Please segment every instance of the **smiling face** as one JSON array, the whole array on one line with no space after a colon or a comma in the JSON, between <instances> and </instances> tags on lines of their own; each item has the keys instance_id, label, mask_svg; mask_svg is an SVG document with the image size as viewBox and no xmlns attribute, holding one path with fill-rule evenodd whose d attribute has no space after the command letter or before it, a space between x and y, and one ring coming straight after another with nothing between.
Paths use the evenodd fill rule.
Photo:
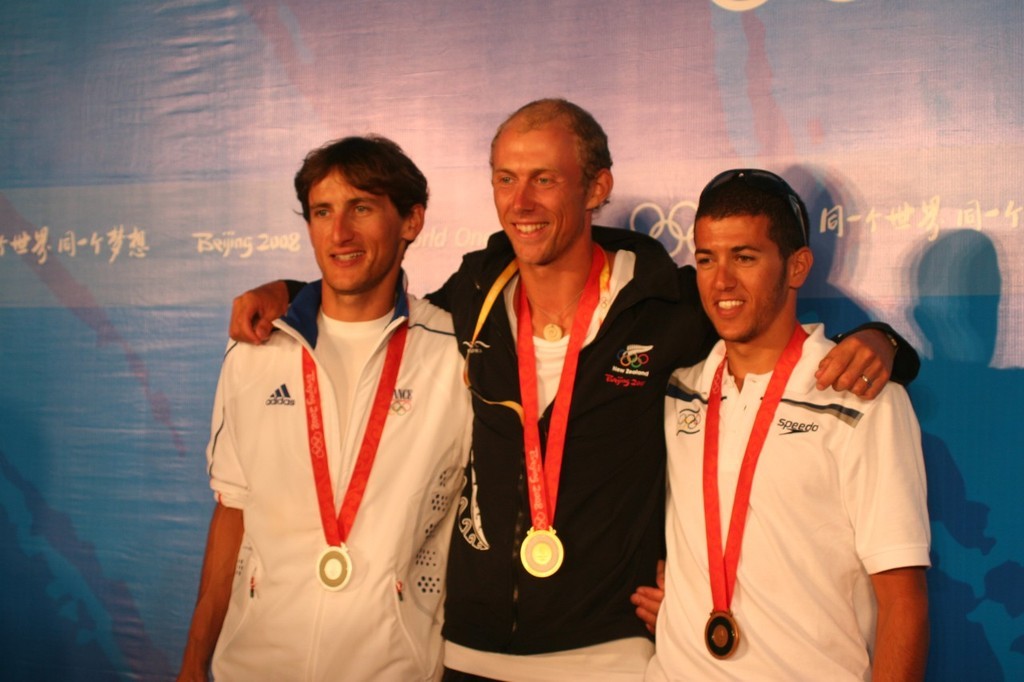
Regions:
<instances>
[{"instance_id":1,"label":"smiling face","mask_svg":"<svg viewBox=\"0 0 1024 682\"><path fill-rule=\"evenodd\" d=\"M521 267L589 263L591 255L591 212L601 204L611 191L611 173L606 169L601 170L589 187L585 186L575 135L558 119L530 128L525 128L514 120L509 122L495 141L492 150L492 185L498 217L511 242Z\"/></svg>"},{"instance_id":2,"label":"smiling face","mask_svg":"<svg viewBox=\"0 0 1024 682\"><path fill-rule=\"evenodd\" d=\"M803 247L784 260L777 245L769 236L770 221L766 216L736 215L717 219L706 217L698 219L694 231L697 282L703 306L719 334L730 347L745 346L783 350L796 323L796 292L806 278L813 260L810 250Z\"/></svg>"},{"instance_id":3,"label":"smiling face","mask_svg":"<svg viewBox=\"0 0 1024 682\"><path fill-rule=\"evenodd\" d=\"M330 317L347 321L362 321L380 318L393 307L395 290L406 245L417 237L423 225L424 207L419 205L413 206L406 218L401 217L388 196L375 194L353 187L340 171L335 170L311 187L309 194L309 232L317 263L323 275L323 312Z\"/></svg>"}]
</instances>

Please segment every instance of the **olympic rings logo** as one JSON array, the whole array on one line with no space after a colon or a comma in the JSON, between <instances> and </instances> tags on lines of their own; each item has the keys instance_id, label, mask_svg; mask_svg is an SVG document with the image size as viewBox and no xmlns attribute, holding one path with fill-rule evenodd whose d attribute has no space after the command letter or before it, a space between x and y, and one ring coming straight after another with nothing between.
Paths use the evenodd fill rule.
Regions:
<instances>
[{"instance_id":1,"label":"olympic rings logo","mask_svg":"<svg viewBox=\"0 0 1024 682\"><path fill-rule=\"evenodd\" d=\"M644 202L636 206L631 213L629 225L631 231L644 231L653 238L658 240L664 245L670 256L674 258L680 253L685 244L693 254L693 222L691 219L686 229L676 216L680 210L688 209L695 213L697 206L693 201L680 201L671 208L667 216L658 204L651 202ZM657 219L651 223L647 230L638 229L638 223L642 226L647 223L645 213L653 213ZM672 243L667 243L663 236L667 234Z\"/></svg>"},{"instance_id":2,"label":"olympic rings logo","mask_svg":"<svg viewBox=\"0 0 1024 682\"><path fill-rule=\"evenodd\" d=\"M754 9L768 2L768 0L712 0L717 6L730 11L739 12L743 12ZM844 3L851 2L854 0L828 0L835 3Z\"/></svg>"},{"instance_id":3,"label":"olympic rings logo","mask_svg":"<svg viewBox=\"0 0 1024 682\"><path fill-rule=\"evenodd\" d=\"M653 349L653 346L647 346L631 345L620 351L617 356L619 364L623 367L627 367L633 369L638 369L649 363L649 357L648 352Z\"/></svg>"},{"instance_id":4,"label":"olympic rings logo","mask_svg":"<svg viewBox=\"0 0 1024 682\"><path fill-rule=\"evenodd\" d=\"M391 412L397 416L401 416L406 414L412 409L411 400L405 399L396 399L392 401L390 408Z\"/></svg>"},{"instance_id":5,"label":"olympic rings logo","mask_svg":"<svg viewBox=\"0 0 1024 682\"><path fill-rule=\"evenodd\" d=\"M700 414L697 410L691 409L684 409L679 412L677 416L677 433L694 434L699 432L702 419Z\"/></svg>"}]
</instances>

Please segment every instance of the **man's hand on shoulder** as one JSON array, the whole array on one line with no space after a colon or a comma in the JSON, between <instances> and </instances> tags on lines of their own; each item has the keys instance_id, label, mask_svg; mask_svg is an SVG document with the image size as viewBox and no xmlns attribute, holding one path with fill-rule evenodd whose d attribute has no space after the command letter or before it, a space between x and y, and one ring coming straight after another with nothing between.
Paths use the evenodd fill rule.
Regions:
<instances>
[{"instance_id":1,"label":"man's hand on shoulder","mask_svg":"<svg viewBox=\"0 0 1024 682\"><path fill-rule=\"evenodd\" d=\"M261 285L238 296L233 301L229 332L230 337L238 341L253 344L262 344L269 338L273 328L272 322L286 312L289 302L288 288L283 281L278 280Z\"/></svg>"},{"instance_id":2,"label":"man's hand on shoulder","mask_svg":"<svg viewBox=\"0 0 1024 682\"><path fill-rule=\"evenodd\" d=\"M890 378L896 351L888 335L876 329L864 329L847 336L823 358L816 373L817 385L819 391L829 386L838 391L848 391L867 399L875 399Z\"/></svg>"}]
</instances>

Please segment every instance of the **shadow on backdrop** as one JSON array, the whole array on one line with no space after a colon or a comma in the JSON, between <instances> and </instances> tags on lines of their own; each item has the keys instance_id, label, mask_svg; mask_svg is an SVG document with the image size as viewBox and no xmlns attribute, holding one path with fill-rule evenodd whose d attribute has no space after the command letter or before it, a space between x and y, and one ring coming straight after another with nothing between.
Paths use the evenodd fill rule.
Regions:
<instances>
[{"instance_id":1,"label":"shadow on backdrop","mask_svg":"<svg viewBox=\"0 0 1024 682\"><path fill-rule=\"evenodd\" d=\"M997 541L988 528L990 507L968 496L965 473L975 494L986 500L1013 500L1016 493L1007 487L999 490L1001 481L1022 481L1021 475L1006 476L1008 467L1020 468L1020 445L1011 422L992 409L992 396L1001 396L1007 405L1021 405L1023 399L1020 371L989 368L995 346L1001 281L995 249L987 238L973 230L951 233L923 247L910 268L917 278L907 289L917 295L913 317L930 347L917 349L922 358L921 372L909 390L920 422L929 493L929 510L932 526L932 568L928 571L931 635L927 680L1004 680L1006 675L994 650L1000 643L989 640L993 633L1020 632L1019 623L996 623L975 613L985 599L1004 605L1011 620L1024 609L1024 567L1014 561L1004 561L987 572L984 589L964 581L980 556L988 556ZM782 173L808 205L815 265L799 299L798 310L802 322L821 321L831 333L852 328L872 317L853 295L834 284L857 266L858 242L822 218L839 205L854 211L859 202L852 189L841 178L806 167L793 167ZM1018 636L1009 648L1021 652L1024 638Z\"/></svg>"},{"instance_id":2,"label":"shadow on backdrop","mask_svg":"<svg viewBox=\"0 0 1024 682\"><path fill-rule=\"evenodd\" d=\"M915 278L909 289L917 293L912 315L929 347L922 350L922 371L911 391L921 424L929 487L929 509L933 526L932 570L928 572L932 615L932 642L928 679L974 679L997 680L1017 678L1017 672L1004 670L995 655L996 650L1024 664L1024 620L1024 567L1015 559L1024 556L1019 509L1020 484L1024 477L1019 427L1011 413L1024 404L1024 373L1018 368L1002 369L990 367L997 341L1002 278L997 251L990 238L976 230L957 230L922 246L909 269ZM979 562L985 575L978 579Z\"/></svg>"}]
</instances>

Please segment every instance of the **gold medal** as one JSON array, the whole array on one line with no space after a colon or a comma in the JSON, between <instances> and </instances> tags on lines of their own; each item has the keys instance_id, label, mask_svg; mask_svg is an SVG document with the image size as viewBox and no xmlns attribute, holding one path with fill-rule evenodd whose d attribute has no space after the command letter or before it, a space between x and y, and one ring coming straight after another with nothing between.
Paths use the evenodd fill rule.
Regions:
<instances>
[{"instance_id":1,"label":"gold medal","mask_svg":"<svg viewBox=\"0 0 1024 682\"><path fill-rule=\"evenodd\" d=\"M730 612L722 611L713 611L708 620L705 630L705 642L708 650L716 659L725 659L733 655L738 647L740 636L738 625Z\"/></svg>"},{"instance_id":2,"label":"gold medal","mask_svg":"<svg viewBox=\"0 0 1024 682\"><path fill-rule=\"evenodd\" d=\"M338 591L346 586L351 576L352 563L346 547L342 546L329 546L321 554L317 563L317 577L324 588L331 591Z\"/></svg>"},{"instance_id":3,"label":"gold medal","mask_svg":"<svg viewBox=\"0 0 1024 682\"><path fill-rule=\"evenodd\" d=\"M528 573L539 578L549 577L559 570L564 558L564 548L553 529L537 530L530 528L521 546L520 552L521 562Z\"/></svg>"},{"instance_id":4,"label":"gold medal","mask_svg":"<svg viewBox=\"0 0 1024 682\"><path fill-rule=\"evenodd\" d=\"M546 341L553 342L557 341L563 337L563 331L560 326L551 323L544 326L543 331L543 336Z\"/></svg>"}]
</instances>

